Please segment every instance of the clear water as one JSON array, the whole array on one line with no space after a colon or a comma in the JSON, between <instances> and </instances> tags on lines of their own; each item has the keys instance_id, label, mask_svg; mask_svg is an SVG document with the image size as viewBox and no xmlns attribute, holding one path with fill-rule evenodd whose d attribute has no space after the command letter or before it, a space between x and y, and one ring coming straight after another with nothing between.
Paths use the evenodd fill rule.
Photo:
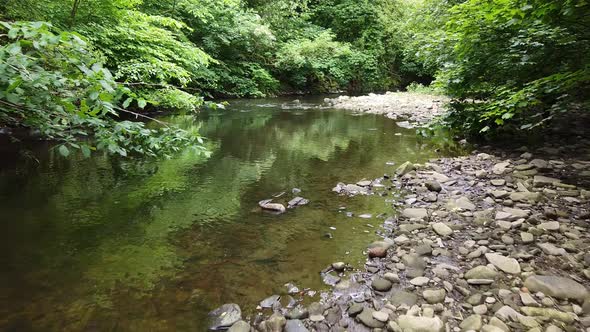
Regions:
<instances>
[{"instance_id":1,"label":"clear water","mask_svg":"<svg viewBox=\"0 0 590 332\"><path fill-rule=\"evenodd\" d=\"M325 289L318 272L333 262L342 260L360 268L364 259L362 251L367 243L375 239L382 218L364 219L346 216L346 212L392 215L393 210L383 197L340 198L330 190L339 182L354 183L364 178L371 179L394 171L386 162L423 161L438 155L434 142L417 139L414 131L398 127L394 121L375 115L356 115L351 112L317 108L316 100L307 100L301 105L285 104L286 99L235 101L227 110L205 113L198 116L168 116L167 121L200 128L212 153L207 157L188 151L170 160L158 161L127 161L96 154L87 160L80 156L64 159L43 145L31 146L29 152L15 151L15 145L3 146L0 168L0 331L205 331L207 312L223 303L234 302L241 305L246 314L251 314L259 301L270 295L284 292L283 284L293 282L301 288ZM284 191L285 195L276 200L283 203L292 197L291 188L300 188L311 203L278 216L261 212L256 203ZM330 239L324 236L328 231L334 236Z\"/></svg>"}]
</instances>

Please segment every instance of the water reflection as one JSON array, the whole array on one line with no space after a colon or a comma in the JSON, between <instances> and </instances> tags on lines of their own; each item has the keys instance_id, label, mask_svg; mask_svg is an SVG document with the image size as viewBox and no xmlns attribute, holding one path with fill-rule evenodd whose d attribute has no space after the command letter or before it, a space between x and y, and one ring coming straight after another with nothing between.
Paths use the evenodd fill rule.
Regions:
<instances>
[{"instance_id":1,"label":"water reflection","mask_svg":"<svg viewBox=\"0 0 590 332\"><path fill-rule=\"evenodd\" d=\"M334 260L346 258L351 263L361 263L364 244L374 238L374 230L365 224L380 225L380 219L347 218L339 209L342 205L354 213L392 214L392 208L380 197L347 199L335 196L330 189L339 181L354 181L383 174L388 161L422 161L436 154L430 142L417 140L413 131L397 127L393 121L375 115L355 116L347 112L318 108L306 102L304 107L282 107L284 100L237 102L226 111L215 111L196 118L189 116L171 116L167 120L188 127L199 127L212 153L206 156L187 151L167 161L128 161L96 155L87 160L77 155L67 161L51 153L37 153L38 164L18 160L15 166L3 168L0 174L0 213L3 217L0 233L0 261L4 272L0 277L0 329L21 331L150 330L202 330L207 311L222 303L233 301L251 307L262 298L280 290L283 283L293 281L302 287L323 288L317 272ZM295 187L302 189L302 194L312 203L277 217L255 210L257 201ZM329 229L335 238L328 241L322 236Z\"/></svg>"}]
</instances>

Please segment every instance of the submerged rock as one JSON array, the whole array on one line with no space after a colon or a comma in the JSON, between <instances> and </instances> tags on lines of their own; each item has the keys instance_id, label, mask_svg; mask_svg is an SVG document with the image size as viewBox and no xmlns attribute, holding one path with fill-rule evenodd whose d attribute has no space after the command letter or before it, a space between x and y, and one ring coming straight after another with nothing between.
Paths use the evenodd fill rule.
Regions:
<instances>
[{"instance_id":1,"label":"submerged rock","mask_svg":"<svg viewBox=\"0 0 590 332\"><path fill-rule=\"evenodd\" d=\"M286 210L285 206L281 204L277 203L272 203L272 199L266 199L268 200L263 200L258 203L259 205L262 209L276 212L280 213L284 213Z\"/></svg>"},{"instance_id":2,"label":"submerged rock","mask_svg":"<svg viewBox=\"0 0 590 332\"><path fill-rule=\"evenodd\" d=\"M288 208L296 208L294 207L305 205L309 203L309 200L306 199L302 197L295 197L288 202Z\"/></svg>"},{"instance_id":3,"label":"submerged rock","mask_svg":"<svg viewBox=\"0 0 590 332\"><path fill-rule=\"evenodd\" d=\"M228 328L237 322L241 320L241 311L240 307L236 304L231 303L229 304L225 304L209 313L210 320L209 329L214 330L223 330Z\"/></svg>"}]
</instances>

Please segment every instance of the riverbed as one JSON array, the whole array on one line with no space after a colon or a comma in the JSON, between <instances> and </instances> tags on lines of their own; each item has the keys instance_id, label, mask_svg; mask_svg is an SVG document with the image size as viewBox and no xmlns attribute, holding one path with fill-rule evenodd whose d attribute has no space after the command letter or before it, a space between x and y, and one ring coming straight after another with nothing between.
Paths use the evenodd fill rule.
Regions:
<instances>
[{"instance_id":1,"label":"riverbed","mask_svg":"<svg viewBox=\"0 0 590 332\"><path fill-rule=\"evenodd\" d=\"M302 289L321 291L327 289L318 272L344 256L351 265L363 266L365 259L364 250L386 218L394 213L388 197L393 201L398 193L385 191L386 199L378 196L349 198L333 194L332 189L337 182L352 183L381 176L408 160L417 163L449 154L432 141L417 138L414 129L405 129L381 115L361 114L327 107L319 97L299 100L281 99L233 101L225 110L208 111L196 116L168 116L162 119L189 128L197 128L205 138L210 156L187 150L167 160L124 160L97 154L88 159L76 154L65 160L47 144L31 144L27 150L7 148L0 166L0 265L0 331L206 331L208 312L224 303L234 302L251 309L269 294L284 293L284 284L290 282ZM311 202L278 215L262 212L257 202L276 196L275 201L284 203L298 195Z\"/></svg>"}]
</instances>

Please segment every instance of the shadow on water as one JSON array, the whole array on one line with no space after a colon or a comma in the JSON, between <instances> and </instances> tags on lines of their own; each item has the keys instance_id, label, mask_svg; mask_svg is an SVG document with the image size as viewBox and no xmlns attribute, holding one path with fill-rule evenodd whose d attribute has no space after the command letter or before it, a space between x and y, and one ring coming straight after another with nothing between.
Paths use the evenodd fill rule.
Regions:
<instances>
[{"instance_id":1,"label":"shadow on water","mask_svg":"<svg viewBox=\"0 0 590 332\"><path fill-rule=\"evenodd\" d=\"M386 162L424 161L437 155L436 146L430 141L417 139L414 131L397 127L393 121L374 115L357 116L349 112L318 108L316 101L297 103L272 100L237 101L227 110L205 113L196 118L189 116L171 116L166 119L186 127L198 126L212 153L207 157L187 151L167 161L125 161L96 154L87 160L77 155L65 161L44 146L33 148L34 160L21 157L4 160L0 172L0 262L3 272L0 276L0 329L8 331L193 331L206 330L206 312L224 303L237 302L248 314L264 297L284 291L282 284L293 281L301 288L324 289L318 272L333 261L344 260L355 266L362 265L364 245L375 238L374 232L382 222L381 218L364 219L346 216L345 212L392 215L393 210L382 197L340 198L330 191L337 182L355 182L364 178L373 178L395 169ZM312 203L280 215L264 214L257 209L257 202L276 193L287 192L277 200L284 203L292 197L291 188L299 188ZM323 237L328 231L334 236L331 240Z\"/></svg>"}]
</instances>

